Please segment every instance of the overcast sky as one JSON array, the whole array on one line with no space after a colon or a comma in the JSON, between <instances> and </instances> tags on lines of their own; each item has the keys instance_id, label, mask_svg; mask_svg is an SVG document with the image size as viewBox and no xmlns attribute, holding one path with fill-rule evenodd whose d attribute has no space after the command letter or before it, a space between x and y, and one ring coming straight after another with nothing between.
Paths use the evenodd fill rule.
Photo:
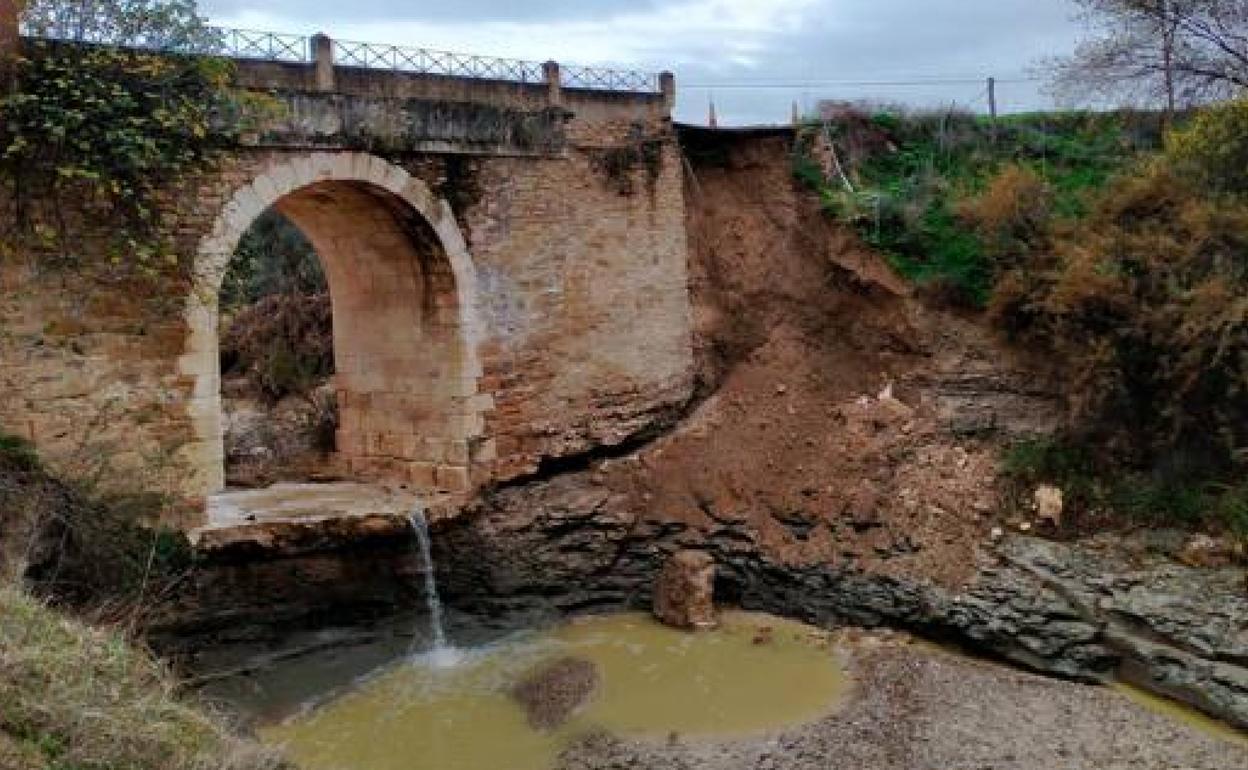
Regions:
<instances>
[{"instance_id":1,"label":"overcast sky","mask_svg":"<svg viewBox=\"0 0 1248 770\"><path fill-rule=\"evenodd\" d=\"M200 0L201 9L218 25L307 33L321 31L340 39L408 45L506 57L675 71L679 90L678 119L704 123L712 96L722 122L738 124L787 122L794 101L806 109L822 98L873 98L927 105L955 103L986 110L984 81L990 74L1002 80L998 96L1003 111L1051 106L1035 82L1016 82L1039 57L1070 51L1078 36L1070 0L513 0L461 0L436 3L407 0L269 0L260 11L251 0ZM961 79L969 82L899 85L896 81Z\"/></svg>"}]
</instances>

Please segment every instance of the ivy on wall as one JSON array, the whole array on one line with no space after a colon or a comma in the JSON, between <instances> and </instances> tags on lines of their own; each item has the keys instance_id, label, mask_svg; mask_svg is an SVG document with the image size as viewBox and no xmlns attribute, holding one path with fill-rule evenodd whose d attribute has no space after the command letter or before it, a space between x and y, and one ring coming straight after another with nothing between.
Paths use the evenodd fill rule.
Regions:
<instances>
[{"instance_id":1,"label":"ivy on wall","mask_svg":"<svg viewBox=\"0 0 1248 770\"><path fill-rule=\"evenodd\" d=\"M166 224L159 213L159 197L177 178L207 164L218 150L248 130L260 100L232 89L233 65L226 59L146 51L125 45L129 41L163 39L186 42L198 34L210 34L189 3L117 0L108 12L81 19L78 3L42 1L30 9L32 28L65 40L30 40L9 64L10 84L0 99L0 178L13 214L2 218L13 230L4 242L32 246L47 259L85 267L89 262L116 271L155 272L177 265ZM102 249L97 234L105 232ZM89 230L94 241L83 238Z\"/></svg>"}]
</instances>

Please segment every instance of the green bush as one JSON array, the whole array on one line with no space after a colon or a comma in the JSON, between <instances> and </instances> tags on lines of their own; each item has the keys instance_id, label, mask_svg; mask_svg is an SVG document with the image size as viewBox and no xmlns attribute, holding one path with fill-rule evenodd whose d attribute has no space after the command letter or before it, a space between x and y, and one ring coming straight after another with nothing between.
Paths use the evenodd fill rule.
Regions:
<instances>
[{"instance_id":1,"label":"green bush","mask_svg":"<svg viewBox=\"0 0 1248 770\"><path fill-rule=\"evenodd\" d=\"M1151 469L1178 462L1215 474L1233 471L1248 432L1248 301L1248 205L1210 196L1162 162L1148 164L1106 188L1086 220L1056 235L1047 251L1036 253L998 285L994 315L1009 333L1052 351L1062 363L1074 433L1130 463Z\"/></svg>"},{"instance_id":2,"label":"green bush","mask_svg":"<svg viewBox=\"0 0 1248 770\"><path fill-rule=\"evenodd\" d=\"M1248 100L1242 99L1208 107L1198 112L1186 127L1170 133L1166 141L1166 153L1169 163L1176 173L1211 192L1241 196L1248 194Z\"/></svg>"},{"instance_id":3,"label":"green bush","mask_svg":"<svg viewBox=\"0 0 1248 770\"><path fill-rule=\"evenodd\" d=\"M253 304L266 297L279 294L298 295L317 295L329 292L327 280L315 250L300 230L274 209L263 212L246 232L237 247L224 277L220 295L222 311L229 312Z\"/></svg>"},{"instance_id":4,"label":"green bush","mask_svg":"<svg viewBox=\"0 0 1248 770\"><path fill-rule=\"evenodd\" d=\"M35 469L38 463L38 459L33 446L26 440L16 436L0 433L0 465L28 471Z\"/></svg>"},{"instance_id":5,"label":"green bush","mask_svg":"<svg viewBox=\"0 0 1248 770\"><path fill-rule=\"evenodd\" d=\"M1098 458L1092 446L1076 441L1049 437L1021 441L1008 449L1003 456L1002 474L1007 482L1007 495L1014 509L1024 509L1030 501L1031 492L1042 483L1063 489L1065 506L1064 525L1074 531L1100 526L1108 514L1132 523L1154 526L1202 526L1225 531L1248 542L1248 483L1222 483L1200 468L1170 466L1144 472Z\"/></svg>"},{"instance_id":6,"label":"green bush","mask_svg":"<svg viewBox=\"0 0 1248 770\"><path fill-rule=\"evenodd\" d=\"M966 306L985 307L997 277L1031 247L1031 239L1045 230L1052 220L1078 218L1087 212L1087 195L1104 184L1142 150L1159 147L1160 135L1153 120L1125 114L1040 114L1008 117L996 123L965 113L868 112L851 106L830 117L827 126L813 123L800 133L795 173L799 180L820 192L828 213L856 227L864 239L884 254L902 275ZM1003 238L1000 231L987 231L971 216L983 196L1001 196L1009 184L1031 178L1042 194L1025 201L1034 208L1028 231ZM839 157L856 190L851 193L837 180L827 180L810 155L826 131L830 132Z\"/></svg>"}]
</instances>

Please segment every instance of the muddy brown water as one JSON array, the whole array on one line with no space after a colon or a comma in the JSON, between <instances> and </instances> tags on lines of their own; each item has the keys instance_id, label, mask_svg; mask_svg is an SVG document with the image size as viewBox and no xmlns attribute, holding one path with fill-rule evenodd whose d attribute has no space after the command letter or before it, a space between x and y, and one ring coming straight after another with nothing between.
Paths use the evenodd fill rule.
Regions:
<instances>
[{"instance_id":1,"label":"muddy brown water","mask_svg":"<svg viewBox=\"0 0 1248 770\"><path fill-rule=\"evenodd\" d=\"M686 634L660 626L647 616L630 614L577 620L543 633L519 634L465 654L458 665L441 669L418 656L384 668L340 692L336 697L279 722L259 725L261 739L283 747L304 770L395 770L422 767L456 770L495 768L546 770L565 746L591 730L605 730L621 736L664 739L673 733L694 738L730 738L760 733L816 719L835 709L849 690L844 666L822 633L799 624L759 615L730 613L716 633ZM553 659L569 656L589 661L598 667L601 684L586 706L561 728L547 733L531 727L523 709L508 694L523 676Z\"/></svg>"},{"instance_id":2,"label":"muddy brown water","mask_svg":"<svg viewBox=\"0 0 1248 770\"><path fill-rule=\"evenodd\" d=\"M718 632L691 635L660 627L646 615L628 614L577 619L540 631L515 632L474 626L458 617L451 634L466 641L458 667L440 669L422 656L408 656L412 618L397 619L390 632L373 628L365 637L304 637L299 643L324 642L324 648L215 683L205 693L246 715L263 740L283 747L302 770L385 770L428 766L440 770L548 770L562 750L588 732L602 730L623 737L663 743L676 734L685 742L760 740L836 712L853 699L851 690L873 683L851 681L845 672L860 646L873 644L873 634L834 634L766 615L733 611ZM600 684L592 699L560 728L546 732L531 727L524 709L509 696L516 683L550 663L570 656L596 665ZM1119 692L1143 708L1212 736L1244 745L1243 736L1190 710L1129 688ZM924 654L964 657L962 652L919 642Z\"/></svg>"}]
</instances>

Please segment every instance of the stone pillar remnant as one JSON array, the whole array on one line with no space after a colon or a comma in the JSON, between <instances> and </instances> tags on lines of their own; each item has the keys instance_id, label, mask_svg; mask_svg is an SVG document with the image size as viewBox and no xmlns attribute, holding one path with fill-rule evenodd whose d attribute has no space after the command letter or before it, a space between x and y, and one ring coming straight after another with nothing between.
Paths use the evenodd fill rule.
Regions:
<instances>
[{"instance_id":1,"label":"stone pillar remnant","mask_svg":"<svg viewBox=\"0 0 1248 770\"><path fill-rule=\"evenodd\" d=\"M544 79L548 89L550 106L562 106L562 82L560 65L554 61L547 61L542 66Z\"/></svg>"},{"instance_id":2,"label":"stone pillar remnant","mask_svg":"<svg viewBox=\"0 0 1248 770\"><path fill-rule=\"evenodd\" d=\"M676 86L675 75L669 71L664 71L659 76L660 90L663 95L665 107L669 112L674 109L676 98Z\"/></svg>"},{"instance_id":3,"label":"stone pillar remnant","mask_svg":"<svg viewBox=\"0 0 1248 770\"><path fill-rule=\"evenodd\" d=\"M333 40L321 32L312 37L310 41L315 69L315 78L316 90L324 92L332 92L335 88L335 81L333 47Z\"/></svg>"},{"instance_id":4,"label":"stone pillar remnant","mask_svg":"<svg viewBox=\"0 0 1248 770\"><path fill-rule=\"evenodd\" d=\"M713 558L704 551L687 550L676 553L667 560L656 582L654 590L654 613L661 622L674 627L690 630L703 630L717 626L713 600L715 567Z\"/></svg>"}]
</instances>

